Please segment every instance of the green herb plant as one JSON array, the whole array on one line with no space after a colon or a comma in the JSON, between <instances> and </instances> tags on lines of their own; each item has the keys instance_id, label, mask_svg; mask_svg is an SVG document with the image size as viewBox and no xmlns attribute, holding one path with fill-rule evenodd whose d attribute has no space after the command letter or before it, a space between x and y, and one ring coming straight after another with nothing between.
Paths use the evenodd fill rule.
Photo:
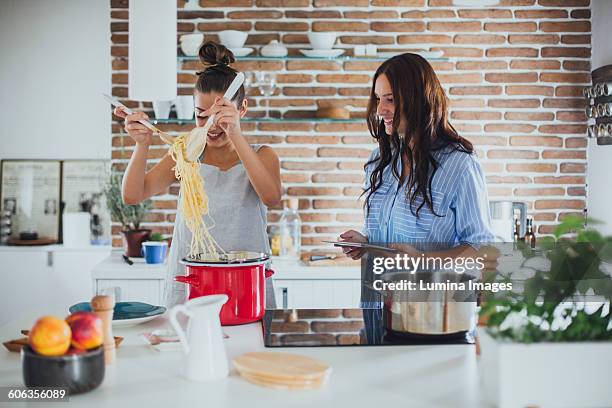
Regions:
<instances>
[{"instance_id":1,"label":"green herb plant","mask_svg":"<svg viewBox=\"0 0 612 408\"><path fill-rule=\"evenodd\" d=\"M149 238L149 241L162 241L164 240L163 235L159 232L155 232L151 234Z\"/></svg>"},{"instance_id":2,"label":"green herb plant","mask_svg":"<svg viewBox=\"0 0 612 408\"><path fill-rule=\"evenodd\" d=\"M530 277L523 281L521 290L485 294L480 313L482 320L486 322L487 330L493 337L521 343L546 342L612 341L612 320L610 310L610 302L612 298L612 267L606 271L601 265L612 260L612 237L604 237L596 229L585 227L599 222L577 216L568 216L554 229L553 236L540 238L537 248L533 249L522 243L517 243L524 258L521 269L531 271ZM514 282L512 273L505 275L495 273L487 276L482 280L492 282ZM533 267L533 258L546 259L546 267Z\"/></svg>"},{"instance_id":3,"label":"green herb plant","mask_svg":"<svg viewBox=\"0 0 612 408\"><path fill-rule=\"evenodd\" d=\"M127 205L123 200L121 190L122 178L122 174L116 173L112 173L108 183L104 188L103 192L106 199L107 206L111 214L112 219L121 223L123 231L137 230L140 229L140 225L152 205L151 200L145 200L136 205Z\"/></svg>"}]
</instances>

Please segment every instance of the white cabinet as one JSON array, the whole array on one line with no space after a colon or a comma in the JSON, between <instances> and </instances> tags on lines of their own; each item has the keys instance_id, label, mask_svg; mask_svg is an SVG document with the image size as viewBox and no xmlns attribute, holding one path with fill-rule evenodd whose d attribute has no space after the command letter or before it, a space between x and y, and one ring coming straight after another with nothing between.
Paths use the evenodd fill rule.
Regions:
<instances>
[{"instance_id":1,"label":"white cabinet","mask_svg":"<svg viewBox=\"0 0 612 408\"><path fill-rule=\"evenodd\" d=\"M355 308L359 307L360 294L361 288L361 281L354 279L274 279L274 286L277 308L309 308L313 309L328 308Z\"/></svg>"},{"instance_id":2,"label":"white cabinet","mask_svg":"<svg viewBox=\"0 0 612 408\"><path fill-rule=\"evenodd\" d=\"M272 262L275 295L277 308L355 308L359 306L361 287L360 265L352 266L318 266L314 265L308 266L296 260L289 260L273 257Z\"/></svg>"},{"instance_id":3,"label":"white cabinet","mask_svg":"<svg viewBox=\"0 0 612 408\"><path fill-rule=\"evenodd\" d=\"M96 294L114 294L116 301L135 301L158 305L164 305L164 294L167 268L165 264L146 264L143 258L132 258L133 264L129 266L123 259L120 251L114 251L111 255L94 267L89 278Z\"/></svg>"},{"instance_id":4,"label":"white cabinet","mask_svg":"<svg viewBox=\"0 0 612 408\"><path fill-rule=\"evenodd\" d=\"M10 320L12 315L23 310L39 310L42 316L46 310L57 308L65 308L67 314L69 305L90 300L94 293L92 288L91 271L95 265L108 256L111 248L105 247L98 247L71 249L59 245L36 247L0 247L0 274L2 280L0 286L0 325Z\"/></svg>"}]
</instances>

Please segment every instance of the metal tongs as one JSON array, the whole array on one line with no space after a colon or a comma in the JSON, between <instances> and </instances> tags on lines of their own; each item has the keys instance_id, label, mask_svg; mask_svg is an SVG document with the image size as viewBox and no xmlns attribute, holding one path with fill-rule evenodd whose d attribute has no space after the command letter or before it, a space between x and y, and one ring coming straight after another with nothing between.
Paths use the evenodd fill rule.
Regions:
<instances>
[{"instance_id":1,"label":"metal tongs","mask_svg":"<svg viewBox=\"0 0 612 408\"><path fill-rule=\"evenodd\" d=\"M175 142L175 137L172 136L164 132L157 128L149 122L145 120L139 120L138 122L142 124L148 128L153 131L154 134L158 134L159 136L166 144L171 145ZM132 114L135 112L124 105L115 98L107 94L103 93L102 94L112 105L116 107L121 107L128 114Z\"/></svg>"},{"instance_id":2,"label":"metal tongs","mask_svg":"<svg viewBox=\"0 0 612 408\"><path fill-rule=\"evenodd\" d=\"M211 115L207 120L204 126L200 128L196 127L188 135L185 145L185 156L188 162L196 162L202 153L206 143L206 137L209 129L212 125L214 121L215 115ZM245 77L243 73L239 72L233 80L223 96L226 99L231 100L234 96L244 81ZM158 134L162 140L169 145L174 145L176 138L158 129L149 122L144 120L137 121L152 130L154 134ZM114 107L122 107L125 112L133 115L133 111L108 94L102 94Z\"/></svg>"}]
</instances>

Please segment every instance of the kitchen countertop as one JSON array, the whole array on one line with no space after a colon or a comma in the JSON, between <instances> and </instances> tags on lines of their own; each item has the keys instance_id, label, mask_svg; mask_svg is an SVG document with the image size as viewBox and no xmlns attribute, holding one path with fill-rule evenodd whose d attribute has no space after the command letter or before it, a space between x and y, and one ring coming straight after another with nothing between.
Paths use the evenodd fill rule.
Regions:
<instances>
[{"instance_id":1,"label":"kitchen countertop","mask_svg":"<svg viewBox=\"0 0 612 408\"><path fill-rule=\"evenodd\" d=\"M97 251L102 252L107 251L111 251L113 247L106 245L92 245L81 247L67 247L61 244L54 244L50 245L36 245L32 246L12 245L0 245L0 252L13 252L17 251L22 252L72 252Z\"/></svg>"},{"instance_id":2,"label":"kitchen countertop","mask_svg":"<svg viewBox=\"0 0 612 408\"><path fill-rule=\"evenodd\" d=\"M352 407L405 406L441 408L446 407L488 407L483 401L474 347L462 345L367 347L276 348L269 351L282 351L314 357L331 364L333 371L329 381L321 390L299 391L274 390L254 385L242 380L233 369L227 379L205 383L190 382L179 375L183 355L181 351L157 351L142 343L137 334L169 326L164 316L147 323L129 328L114 329L114 334L124 336L124 341L117 351L117 361L107 368L105 380L99 388L88 393L71 397L68 403L53 403L54 407L181 407L203 404L209 407L233 407L263 405L267 408L282 407L348 406ZM247 325L224 327L224 332L230 337L224 341L229 359L244 352L264 349L260 322ZM0 353L0 387L23 386L19 353L10 353L3 349ZM22 313L10 323L0 327L0 339L4 341L19 337L19 330L30 327L43 311ZM66 315L66 310L55 310L57 316ZM43 314L53 314L54 310L46 310Z\"/></svg>"},{"instance_id":3,"label":"kitchen countertop","mask_svg":"<svg viewBox=\"0 0 612 408\"><path fill-rule=\"evenodd\" d=\"M275 280L282 279L361 279L361 274L359 264L352 266L309 266L299 260L285 259L277 257L272 257L272 268L276 273L272 276ZM151 279L165 279L166 275L166 264L146 264L143 258L131 258L134 263L133 265L128 265L121 256L122 251L113 251L109 257L93 268L92 273L92 279L115 279L119 277L122 279L141 279L145 277Z\"/></svg>"}]
</instances>

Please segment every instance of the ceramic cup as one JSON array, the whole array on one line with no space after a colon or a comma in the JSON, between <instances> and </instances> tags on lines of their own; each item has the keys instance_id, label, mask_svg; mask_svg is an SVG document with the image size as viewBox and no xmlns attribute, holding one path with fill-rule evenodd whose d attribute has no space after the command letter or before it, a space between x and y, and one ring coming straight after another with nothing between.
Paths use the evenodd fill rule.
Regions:
<instances>
[{"instance_id":1,"label":"ceramic cup","mask_svg":"<svg viewBox=\"0 0 612 408\"><path fill-rule=\"evenodd\" d=\"M167 251L167 241L147 241L142 243L142 254L147 264L158 264L163 263L166 257Z\"/></svg>"},{"instance_id":2,"label":"ceramic cup","mask_svg":"<svg viewBox=\"0 0 612 408\"><path fill-rule=\"evenodd\" d=\"M312 32L308 34L308 38L311 45L313 49L317 50L330 49L334 46L336 39L336 34L328 32Z\"/></svg>"},{"instance_id":3,"label":"ceramic cup","mask_svg":"<svg viewBox=\"0 0 612 408\"><path fill-rule=\"evenodd\" d=\"M186 56L196 56L202 43L204 39L204 35L201 33L194 33L192 34L185 34L180 37L180 45L181 49Z\"/></svg>"},{"instance_id":4,"label":"ceramic cup","mask_svg":"<svg viewBox=\"0 0 612 408\"><path fill-rule=\"evenodd\" d=\"M194 111L194 100L192 95L182 95L177 97L174 101L174 106L175 104L178 119L189 120L193 119Z\"/></svg>"},{"instance_id":5,"label":"ceramic cup","mask_svg":"<svg viewBox=\"0 0 612 408\"><path fill-rule=\"evenodd\" d=\"M169 117L170 112L172 104L172 101L153 101L153 107L156 119L168 119Z\"/></svg>"},{"instance_id":6,"label":"ceramic cup","mask_svg":"<svg viewBox=\"0 0 612 408\"><path fill-rule=\"evenodd\" d=\"M235 30L225 30L218 33L218 36L220 40L221 44L229 48L239 48L243 47L248 37L248 33L243 32Z\"/></svg>"}]
</instances>

